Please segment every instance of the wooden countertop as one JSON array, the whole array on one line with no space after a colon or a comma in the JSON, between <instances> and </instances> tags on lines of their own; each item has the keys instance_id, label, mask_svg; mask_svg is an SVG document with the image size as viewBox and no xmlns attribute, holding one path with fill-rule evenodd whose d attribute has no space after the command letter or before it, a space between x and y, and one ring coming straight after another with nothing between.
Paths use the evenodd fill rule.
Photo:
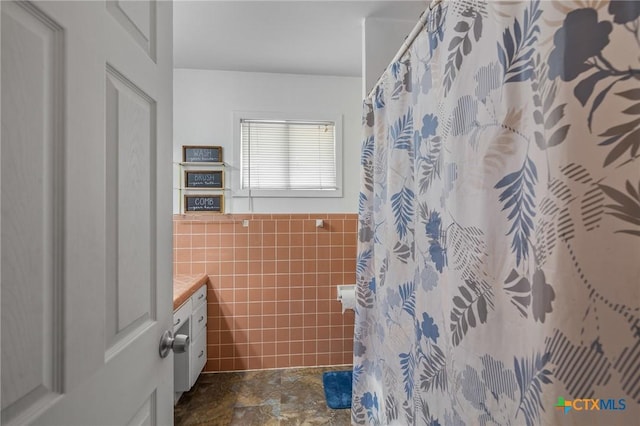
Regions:
<instances>
[{"instance_id":1,"label":"wooden countertop","mask_svg":"<svg viewBox=\"0 0 640 426\"><path fill-rule=\"evenodd\" d=\"M208 281L208 276L205 274L197 274L193 275L178 275L173 278L173 310L177 309L181 305L203 285L205 285Z\"/></svg>"}]
</instances>

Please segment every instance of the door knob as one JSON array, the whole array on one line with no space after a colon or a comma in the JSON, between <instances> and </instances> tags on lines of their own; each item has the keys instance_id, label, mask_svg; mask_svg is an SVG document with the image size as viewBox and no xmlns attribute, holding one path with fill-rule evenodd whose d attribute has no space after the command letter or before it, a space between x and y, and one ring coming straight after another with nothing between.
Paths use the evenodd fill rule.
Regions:
<instances>
[{"instance_id":1,"label":"door knob","mask_svg":"<svg viewBox=\"0 0 640 426\"><path fill-rule=\"evenodd\" d=\"M159 353L161 358L167 357L171 349L176 353L183 353L187 350L189 343L189 336L182 334L178 334L174 336L170 330L166 330L163 334L160 340L159 349Z\"/></svg>"}]
</instances>

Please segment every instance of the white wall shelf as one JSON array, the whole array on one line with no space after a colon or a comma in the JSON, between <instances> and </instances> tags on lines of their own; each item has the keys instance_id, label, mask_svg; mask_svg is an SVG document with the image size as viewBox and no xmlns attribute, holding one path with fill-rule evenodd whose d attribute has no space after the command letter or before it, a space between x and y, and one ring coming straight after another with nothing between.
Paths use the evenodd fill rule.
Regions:
<instances>
[{"instance_id":1,"label":"white wall shelf","mask_svg":"<svg viewBox=\"0 0 640 426\"><path fill-rule=\"evenodd\" d=\"M177 193L179 209L180 214L186 214L185 196L196 196L201 195L204 197L220 194L221 200L222 211L215 214L225 213L224 208L224 201L225 195L232 189L224 186L226 179L226 162L174 162L174 192ZM185 180L185 172L208 172L211 171L216 171L222 174L221 188L207 187L187 187ZM214 212L203 211L199 213L212 213ZM191 211L187 213L197 213Z\"/></svg>"},{"instance_id":2,"label":"white wall shelf","mask_svg":"<svg viewBox=\"0 0 640 426\"><path fill-rule=\"evenodd\" d=\"M180 163L175 163L181 166L192 167L225 167L228 165L224 162L178 162Z\"/></svg>"},{"instance_id":3,"label":"white wall shelf","mask_svg":"<svg viewBox=\"0 0 640 426\"><path fill-rule=\"evenodd\" d=\"M230 188L217 188L203 187L199 188L187 187L179 187L173 189L178 190L192 192L197 192L201 191L214 192L227 192L233 190Z\"/></svg>"}]
</instances>

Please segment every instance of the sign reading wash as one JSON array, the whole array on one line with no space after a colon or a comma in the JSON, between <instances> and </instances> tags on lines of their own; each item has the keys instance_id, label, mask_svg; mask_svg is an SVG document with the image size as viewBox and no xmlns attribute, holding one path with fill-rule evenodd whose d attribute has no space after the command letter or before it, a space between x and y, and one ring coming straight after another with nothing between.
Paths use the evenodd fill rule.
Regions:
<instances>
[{"instance_id":1,"label":"sign reading wash","mask_svg":"<svg viewBox=\"0 0 640 426\"><path fill-rule=\"evenodd\" d=\"M573 409L576 411L590 411L613 410L626 410L626 404L625 399L582 399L566 400L562 397L559 397L556 405L554 406L558 409L564 410L565 414Z\"/></svg>"}]
</instances>

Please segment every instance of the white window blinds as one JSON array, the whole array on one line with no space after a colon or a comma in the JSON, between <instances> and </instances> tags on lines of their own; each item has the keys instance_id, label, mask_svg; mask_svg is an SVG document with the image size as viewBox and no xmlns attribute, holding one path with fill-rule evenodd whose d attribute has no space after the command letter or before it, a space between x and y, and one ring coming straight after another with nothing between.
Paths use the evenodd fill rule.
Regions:
<instances>
[{"instance_id":1,"label":"white window blinds","mask_svg":"<svg viewBox=\"0 0 640 426\"><path fill-rule=\"evenodd\" d=\"M336 190L336 158L335 123L328 121L285 121L241 119L241 189L279 190Z\"/></svg>"}]
</instances>

